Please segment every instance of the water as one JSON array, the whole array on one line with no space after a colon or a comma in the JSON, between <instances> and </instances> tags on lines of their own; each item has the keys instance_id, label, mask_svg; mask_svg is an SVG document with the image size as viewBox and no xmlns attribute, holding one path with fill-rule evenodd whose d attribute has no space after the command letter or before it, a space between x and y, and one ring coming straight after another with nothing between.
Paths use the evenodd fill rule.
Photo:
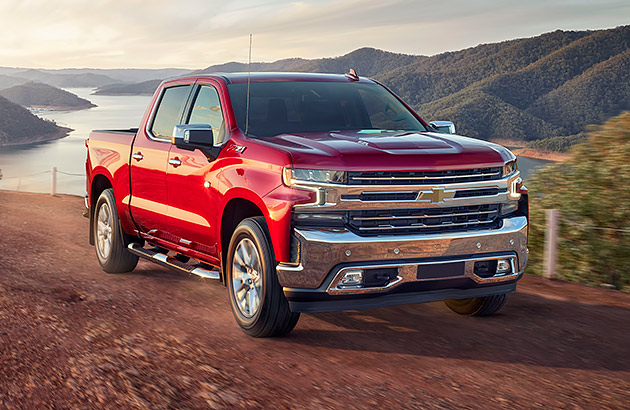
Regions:
<instances>
[{"instance_id":1,"label":"water","mask_svg":"<svg viewBox=\"0 0 630 410\"><path fill-rule=\"evenodd\" d=\"M518 157L518 168L521 172L522 178L526 180L536 169L552 164L554 162L545 160L529 158L525 157Z\"/></svg>"},{"instance_id":2,"label":"water","mask_svg":"<svg viewBox=\"0 0 630 410\"><path fill-rule=\"evenodd\" d=\"M51 193L51 167L57 167L59 172L57 176L57 192L68 194L85 195L85 171L86 149L84 143L85 139L93 129L120 129L137 127L152 97L146 96L111 96L91 95L93 88L74 88L66 90L93 102L98 107L77 111L52 111L38 113L40 117L54 120L60 125L75 129L66 138L24 147L4 147L0 149L0 167L3 177L0 181L0 189L16 190L30 192ZM519 157L519 168L525 180L537 168L547 165L549 161Z\"/></svg>"},{"instance_id":3,"label":"water","mask_svg":"<svg viewBox=\"0 0 630 410\"><path fill-rule=\"evenodd\" d=\"M92 129L117 129L137 127L152 97L146 96L112 96L90 95L94 90L90 88L74 88L66 90L95 103L98 107L77 111L50 111L37 113L40 117L54 120L60 125L74 129L68 137L53 141L36 144L25 147L0 147L0 167L3 177L0 181L0 189L21 190L19 191L51 193L51 167L57 167L59 171L57 175L57 193L85 195L85 171L86 149L84 142Z\"/></svg>"}]
</instances>

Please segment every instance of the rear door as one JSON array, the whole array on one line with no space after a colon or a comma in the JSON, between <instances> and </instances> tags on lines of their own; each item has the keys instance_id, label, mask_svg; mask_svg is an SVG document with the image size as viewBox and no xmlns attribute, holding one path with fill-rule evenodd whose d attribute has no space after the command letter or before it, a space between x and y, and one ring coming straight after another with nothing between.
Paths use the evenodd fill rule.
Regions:
<instances>
[{"instance_id":1,"label":"rear door","mask_svg":"<svg viewBox=\"0 0 630 410\"><path fill-rule=\"evenodd\" d=\"M167 192L166 175L169 150L171 146L171 137L174 126L180 123L183 114L192 88L192 83L175 84L164 87L161 94L148 119L146 129L140 129L133 144L130 168L131 189L130 210L134 221L141 231L163 239L167 239L165 225L167 210Z\"/></svg>"},{"instance_id":2,"label":"rear door","mask_svg":"<svg viewBox=\"0 0 630 410\"><path fill-rule=\"evenodd\" d=\"M219 204L220 196L217 186L221 169L221 159L208 158L200 149L188 150L171 145L168 157L167 176L169 231L181 246L200 252L208 256L212 263L219 265L219 226L221 217ZM189 113L182 123L211 125L213 132L215 145L222 145L226 138L226 122L217 84L205 79L206 83L196 85L192 95Z\"/></svg>"}]
</instances>

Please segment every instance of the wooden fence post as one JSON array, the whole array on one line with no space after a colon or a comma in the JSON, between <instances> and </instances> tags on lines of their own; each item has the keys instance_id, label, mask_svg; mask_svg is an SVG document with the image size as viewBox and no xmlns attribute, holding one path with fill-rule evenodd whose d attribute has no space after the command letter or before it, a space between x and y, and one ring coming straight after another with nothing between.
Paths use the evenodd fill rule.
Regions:
<instances>
[{"instance_id":1,"label":"wooden fence post","mask_svg":"<svg viewBox=\"0 0 630 410\"><path fill-rule=\"evenodd\" d=\"M557 234L558 236L557 226L559 210L555 209L545 209L546 220L545 241L544 254L543 277L552 279L557 276L556 269Z\"/></svg>"},{"instance_id":2,"label":"wooden fence post","mask_svg":"<svg viewBox=\"0 0 630 410\"><path fill-rule=\"evenodd\" d=\"M51 170L52 180L51 195L54 196L56 196L57 188L57 168L53 166Z\"/></svg>"}]
</instances>

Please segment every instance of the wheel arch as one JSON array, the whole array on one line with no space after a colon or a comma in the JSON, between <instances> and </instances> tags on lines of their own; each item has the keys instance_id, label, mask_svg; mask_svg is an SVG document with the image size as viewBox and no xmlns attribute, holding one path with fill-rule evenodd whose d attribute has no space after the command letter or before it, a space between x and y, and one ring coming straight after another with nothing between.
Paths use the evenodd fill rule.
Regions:
<instances>
[{"instance_id":1,"label":"wheel arch","mask_svg":"<svg viewBox=\"0 0 630 410\"><path fill-rule=\"evenodd\" d=\"M253 202L247 199L241 198L233 198L226 203L221 219L220 228L220 237L221 261L224 272L226 264L227 251L233 232L241 221L248 218L260 216L266 218L261 208ZM222 281L225 285L225 273L222 272Z\"/></svg>"},{"instance_id":2,"label":"wheel arch","mask_svg":"<svg viewBox=\"0 0 630 410\"><path fill-rule=\"evenodd\" d=\"M110 188L114 188L109 178L102 174L96 174L92 180L90 186L89 201L90 199L89 218L90 223L89 234L89 241L90 245L95 245L94 230L94 220L95 208L96 202L103 191Z\"/></svg>"}]
</instances>

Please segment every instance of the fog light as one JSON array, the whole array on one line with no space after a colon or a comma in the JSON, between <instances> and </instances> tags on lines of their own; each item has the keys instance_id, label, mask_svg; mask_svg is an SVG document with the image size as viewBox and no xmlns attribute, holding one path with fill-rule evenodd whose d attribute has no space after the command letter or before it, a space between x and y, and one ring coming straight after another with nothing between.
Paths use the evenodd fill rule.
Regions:
<instances>
[{"instance_id":1,"label":"fog light","mask_svg":"<svg viewBox=\"0 0 630 410\"><path fill-rule=\"evenodd\" d=\"M363 270L348 270L343 276L339 283L339 287L361 286L363 281Z\"/></svg>"},{"instance_id":2,"label":"fog light","mask_svg":"<svg viewBox=\"0 0 630 410\"><path fill-rule=\"evenodd\" d=\"M515 212L518 210L518 202L516 201L512 201L512 202L501 204L500 211L500 216L505 216Z\"/></svg>"},{"instance_id":3,"label":"fog light","mask_svg":"<svg viewBox=\"0 0 630 410\"><path fill-rule=\"evenodd\" d=\"M503 274L510 273L511 271L511 265L509 260L507 259L498 259L497 262L496 274Z\"/></svg>"}]
</instances>

